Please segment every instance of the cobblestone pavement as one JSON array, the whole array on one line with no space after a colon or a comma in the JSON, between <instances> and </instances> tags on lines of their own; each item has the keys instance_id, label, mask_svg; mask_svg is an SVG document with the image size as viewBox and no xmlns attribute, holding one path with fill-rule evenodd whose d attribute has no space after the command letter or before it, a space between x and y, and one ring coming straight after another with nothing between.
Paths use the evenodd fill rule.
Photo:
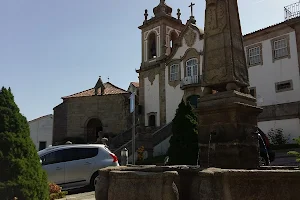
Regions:
<instances>
[{"instance_id":1,"label":"cobblestone pavement","mask_svg":"<svg viewBox=\"0 0 300 200\"><path fill-rule=\"evenodd\" d=\"M95 200L95 192L93 191L91 192L87 192L76 194L70 195L68 195L64 198L58 200Z\"/></svg>"},{"instance_id":2,"label":"cobblestone pavement","mask_svg":"<svg viewBox=\"0 0 300 200\"><path fill-rule=\"evenodd\" d=\"M287 156L287 152L290 150L287 150L283 151L275 151L275 160L270 164L273 166L299 166L300 164L296 162L296 157L295 157L288 155ZM300 152L300 149L294 149L299 152Z\"/></svg>"}]
</instances>

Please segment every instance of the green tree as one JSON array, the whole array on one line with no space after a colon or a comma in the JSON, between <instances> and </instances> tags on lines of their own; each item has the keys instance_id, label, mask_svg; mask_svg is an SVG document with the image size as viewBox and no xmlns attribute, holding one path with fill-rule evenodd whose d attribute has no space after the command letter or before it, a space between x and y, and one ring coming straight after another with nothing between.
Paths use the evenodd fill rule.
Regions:
<instances>
[{"instance_id":1,"label":"green tree","mask_svg":"<svg viewBox=\"0 0 300 200\"><path fill-rule=\"evenodd\" d=\"M187 106L183 100L182 100L177 109L176 114L172 122L172 132L173 134L170 140L170 146L168 150L169 164L174 165L196 165L198 156L198 142L197 119L196 115L192 112L192 108L188 102Z\"/></svg>"},{"instance_id":2,"label":"green tree","mask_svg":"<svg viewBox=\"0 0 300 200\"><path fill-rule=\"evenodd\" d=\"M299 162L300 162L300 152L293 151L289 151L288 154L291 155L297 156L296 157L296 161ZM300 146L300 137L298 138L293 139L298 143L296 144L299 144Z\"/></svg>"},{"instance_id":3,"label":"green tree","mask_svg":"<svg viewBox=\"0 0 300 200\"><path fill-rule=\"evenodd\" d=\"M18 107L14 101L14 97L10 90L3 87L0 91L0 198L4 200L10 200L16 197L23 200L45 200L49 199L49 191L46 173L41 167L40 160L34 145L30 137L29 125L25 117L20 112Z\"/></svg>"}]
</instances>

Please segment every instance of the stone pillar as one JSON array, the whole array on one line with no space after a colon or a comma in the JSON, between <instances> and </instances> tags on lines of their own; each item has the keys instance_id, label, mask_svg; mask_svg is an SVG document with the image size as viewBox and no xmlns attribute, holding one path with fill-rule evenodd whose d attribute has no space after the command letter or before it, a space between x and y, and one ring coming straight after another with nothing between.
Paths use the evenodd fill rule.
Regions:
<instances>
[{"instance_id":1,"label":"stone pillar","mask_svg":"<svg viewBox=\"0 0 300 200\"><path fill-rule=\"evenodd\" d=\"M99 172L99 176L96 177L95 182L95 196L96 200L108 200L108 196L109 182L109 172L100 170Z\"/></svg>"},{"instance_id":2,"label":"stone pillar","mask_svg":"<svg viewBox=\"0 0 300 200\"><path fill-rule=\"evenodd\" d=\"M198 107L196 111L199 125L198 130L200 149L200 167L206 167L237 168L257 168L259 164L258 136L254 134L254 129L257 124L257 116L263 110L256 105L256 99L250 95L248 89L249 83L248 70L246 62L238 10L237 0L206 0L204 44L204 53L203 76L204 96L198 100ZM213 94L213 90L219 91Z\"/></svg>"},{"instance_id":3,"label":"stone pillar","mask_svg":"<svg viewBox=\"0 0 300 200\"><path fill-rule=\"evenodd\" d=\"M178 188L175 183L176 178L178 177L178 173L176 171L160 172L156 173L152 172L122 171L111 171L109 174L109 179L108 200L137 200L141 199L154 200L179 200ZM98 200L101 198L95 198Z\"/></svg>"},{"instance_id":4,"label":"stone pillar","mask_svg":"<svg viewBox=\"0 0 300 200\"><path fill-rule=\"evenodd\" d=\"M228 91L226 92L220 92L213 95L205 96L199 99L197 111L199 127L198 125L198 131L200 147L200 167L207 167L232 168L239 168L243 169L256 168L259 166L259 159L258 138L257 134L254 134L257 123L257 115L263 110L256 106L255 98L250 95L245 94L235 91Z\"/></svg>"}]
</instances>

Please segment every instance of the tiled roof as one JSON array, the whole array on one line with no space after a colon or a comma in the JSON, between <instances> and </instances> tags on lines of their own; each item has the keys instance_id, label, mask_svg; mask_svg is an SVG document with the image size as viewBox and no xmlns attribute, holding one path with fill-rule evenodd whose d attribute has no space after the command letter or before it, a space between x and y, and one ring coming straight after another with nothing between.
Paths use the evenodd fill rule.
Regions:
<instances>
[{"instance_id":1,"label":"tiled roof","mask_svg":"<svg viewBox=\"0 0 300 200\"><path fill-rule=\"evenodd\" d=\"M138 88L139 86L139 82L131 82L131 83L133 86Z\"/></svg>"},{"instance_id":2,"label":"tiled roof","mask_svg":"<svg viewBox=\"0 0 300 200\"><path fill-rule=\"evenodd\" d=\"M300 17L296 17L279 23L277 23L273 25L271 25L267 27L257 30L256 31L245 34L244 37L257 33L261 31L263 31L270 28L283 24L287 24L291 23L296 22L299 20L300 20Z\"/></svg>"},{"instance_id":3,"label":"tiled roof","mask_svg":"<svg viewBox=\"0 0 300 200\"><path fill-rule=\"evenodd\" d=\"M43 118L50 116L54 116L51 114L47 114L49 115L45 115L32 120L28 121L29 123L40 119Z\"/></svg>"},{"instance_id":4,"label":"tiled roof","mask_svg":"<svg viewBox=\"0 0 300 200\"><path fill-rule=\"evenodd\" d=\"M108 82L103 84L105 89L104 90L104 95L124 94L128 93L128 92ZM95 92L94 88L92 88L87 90L77 93L67 96L61 98L63 99L73 98L80 97L94 96ZM96 94L100 95L101 93L101 88L99 88L97 92L99 92Z\"/></svg>"}]
</instances>

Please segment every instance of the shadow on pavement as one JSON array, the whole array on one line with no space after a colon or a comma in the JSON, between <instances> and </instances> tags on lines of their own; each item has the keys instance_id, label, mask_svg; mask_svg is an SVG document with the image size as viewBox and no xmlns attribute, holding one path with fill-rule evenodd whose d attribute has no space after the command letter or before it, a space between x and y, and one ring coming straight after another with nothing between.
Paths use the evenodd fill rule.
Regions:
<instances>
[{"instance_id":1,"label":"shadow on pavement","mask_svg":"<svg viewBox=\"0 0 300 200\"><path fill-rule=\"evenodd\" d=\"M80 194L81 193L90 192L95 191L89 187L82 187L84 188L80 188L71 190L68 191L68 195Z\"/></svg>"}]
</instances>

